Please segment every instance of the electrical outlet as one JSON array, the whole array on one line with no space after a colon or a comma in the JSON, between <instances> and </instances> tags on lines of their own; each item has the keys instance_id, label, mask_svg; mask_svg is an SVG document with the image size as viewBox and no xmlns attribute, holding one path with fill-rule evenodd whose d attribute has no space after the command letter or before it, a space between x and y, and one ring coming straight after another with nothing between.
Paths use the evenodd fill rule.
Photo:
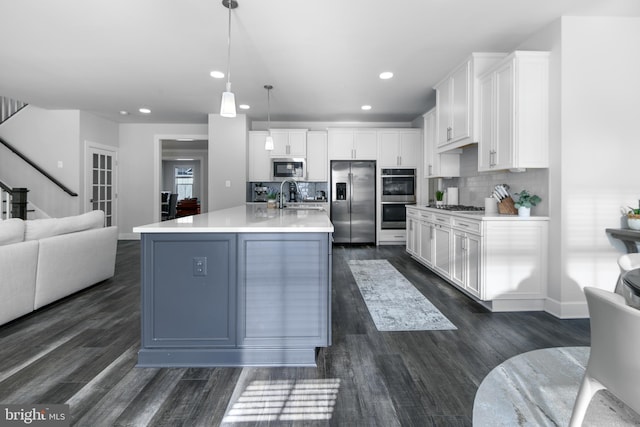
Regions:
<instances>
[{"instance_id":1,"label":"electrical outlet","mask_svg":"<svg viewBox=\"0 0 640 427\"><path fill-rule=\"evenodd\" d=\"M196 276L206 276L207 274L207 258L205 257L194 257L193 260L193 275Z\"/></svg>"}]
</instances>

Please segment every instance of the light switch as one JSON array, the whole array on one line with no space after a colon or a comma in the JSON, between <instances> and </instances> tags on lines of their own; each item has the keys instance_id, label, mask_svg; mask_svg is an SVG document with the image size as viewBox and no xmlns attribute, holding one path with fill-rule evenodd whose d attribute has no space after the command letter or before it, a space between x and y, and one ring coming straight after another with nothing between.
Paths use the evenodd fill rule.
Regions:
<instances>
[{"instance_id":1,"label":"light switch","mask_svg":"<svg viewBox=\"0 0 640 427\"><path fill-rule=\"evenodd\" d=\"M63 161L59 160L57 163L57 167L59 168L63 168Z\"/></svg>"},{"instance_id":2,"label":"light switch","mask_svg":"<svg viewBox=\"0 0 640 427\"><path fill-rule=\"evenodd\" d=\"M231 187L231 182L230 180L226 180L225 182L225 186L228 188Z\"/></svg>"},{"instance_id":3,"label":"light switch","mask_svg":"<svg viewBox=\"0 0 640 427\"><path fill-rule=\"evenodd\" d=\"M193 275L196 276L206 276L207 274L207 258L205 257L197 257L193 258Z\"/></svg>"}]
</instances>

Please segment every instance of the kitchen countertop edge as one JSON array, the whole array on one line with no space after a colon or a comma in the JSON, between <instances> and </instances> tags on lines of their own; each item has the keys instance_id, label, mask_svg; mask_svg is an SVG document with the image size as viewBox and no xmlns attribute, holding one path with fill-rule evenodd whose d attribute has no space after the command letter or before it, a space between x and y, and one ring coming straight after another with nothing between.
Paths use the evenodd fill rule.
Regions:
<instances>
[{"instance_id":1,"label":"kitchen countertop edge","mask_svg":"<svg viewBox=\"0 0 640 427\"><path fill-rule=\"evenodd\" d=\"M513 215L499 214L500 213L493 214L475 213L468 213L464 211L450 211L432 207L413 205L406 205L407 208L412 208L427 212L450 215L467 219L487 221L548 221L550 217L544 216L537 216L521 217L517 215Z\"/></svg>"}]
</instances>

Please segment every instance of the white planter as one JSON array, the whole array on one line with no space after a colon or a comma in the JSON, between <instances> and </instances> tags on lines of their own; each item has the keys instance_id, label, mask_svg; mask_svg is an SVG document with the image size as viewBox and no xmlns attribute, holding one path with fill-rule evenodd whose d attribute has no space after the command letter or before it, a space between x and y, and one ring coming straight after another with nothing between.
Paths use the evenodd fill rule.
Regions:
<instances>
[{"instance_id":1,"label":"white planter","mask_svg":"<svg viewBox=\"0 0 640 427\"><path fill-rule=\"evenodd\" d=\"M526 207L522 206L518 208L518 215L521 217L529 217L531 208L530 207Z\"/></svg>"},{"instance_id":2,"label":"white planter","mask_svg":"<svg viewBox=\"0 0 640 427\"><path fill-rule=\"evenodd\" d=\"M631 229L636 230L640 230L640 219L638 218L629 218L627 219L628 227Z\"/></svg>"}]
</instances>

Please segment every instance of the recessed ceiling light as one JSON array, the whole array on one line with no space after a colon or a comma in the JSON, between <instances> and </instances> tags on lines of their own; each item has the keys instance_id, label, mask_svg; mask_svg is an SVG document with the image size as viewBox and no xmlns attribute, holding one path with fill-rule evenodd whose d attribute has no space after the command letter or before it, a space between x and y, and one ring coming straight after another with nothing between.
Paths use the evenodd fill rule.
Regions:
<instances>
[{"instance_id":1,"label":"recessed ceiling light","mask_svg":"<svg viewBox=\"0 0 640 427\"><path fill-rule=\"evenodd\" d=\"M383 80L390 79L393 77L393 73L388 71L386 72L382 72L379 76L380 79L385 79Z\"/></svg>"},{"instance_id":2,"label":"recessed ceiling light","mask_svg":"<svg viewBox=\"0 0 640 427\"><path fill-rule=\"evenodd\" d=\"M246 110L250 109L250 106L246 104L240 104L239 107L241 109Z\"/></svg>"},{"instance_id":3,"label":"recessed ceiling light","mask_svg":"<svg viewBox=\"0 0 640 427\"><path fill-rule=\"evenodd\" d=\"M127 115L129 114L128 111L122 110L118 113L121 115Z\"/></svg>"},{"instance_id":4,"label":"recessed ceiling light","mask_svg":"<svg viewBox=\"0 0 640 427\"><path fill-rule=\"evenodd\" d=\"M140 108L138 111L143 114L150 114L151 112L151 110L147 108Z\"/></svg>"},{"instance_id":5,"label":"recessed ceiling light","mask_svg":"<svg viewBox=\"0 0 640 427\"><path fill-rule=\"evenodd\" d=\"M362 104L361 109L367 111L372 109L372 106L370 105L363 105Z\"/></svg>"},{"instance_id":6,"label":"recessed ceiling light","mask_svg":"<svg viewBox=\"0 0 640 427\"><path fill-rule=\"evenodd\" d=\"M210 72L210 76L217 79L221 79L225 77L225 75L224 73L220 71L215 70Z\"/></svg>"}]
</instances>

